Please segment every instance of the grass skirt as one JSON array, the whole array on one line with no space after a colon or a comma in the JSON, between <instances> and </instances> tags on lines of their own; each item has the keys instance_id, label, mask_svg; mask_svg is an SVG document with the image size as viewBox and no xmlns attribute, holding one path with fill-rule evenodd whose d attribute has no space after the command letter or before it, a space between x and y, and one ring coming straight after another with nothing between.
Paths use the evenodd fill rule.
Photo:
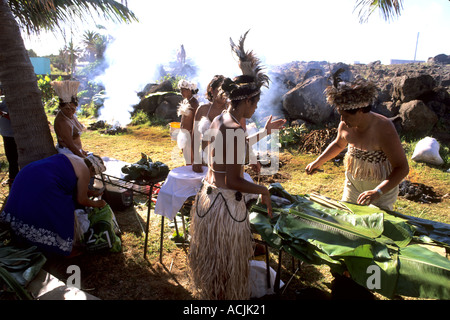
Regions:
<instances>
[{"instance_id":1,"label":"grass skirt","mask_svg":"<svg viewBox=\"0 0 450 320\"><path fill-rule=\"evenodd\" d=\"M191 239L189 255L189 264L191 276L200 298L206 300L241 300L250 298L249 277L249 260L253 254L252 239L249 220L245 202L242 194L234 190L219 188L204 182L201 190L197 195L191 211Z\"/></svg>"}]
</instances>

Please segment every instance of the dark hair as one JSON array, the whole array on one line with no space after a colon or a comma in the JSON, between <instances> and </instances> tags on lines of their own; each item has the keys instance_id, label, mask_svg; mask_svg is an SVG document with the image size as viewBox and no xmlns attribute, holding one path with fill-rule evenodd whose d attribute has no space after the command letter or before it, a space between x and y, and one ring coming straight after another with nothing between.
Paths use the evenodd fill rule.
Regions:
<instances>
[{"instance_id":1,"label":"dark hair","mask_svg":"<svg viewBox=\"0 0 450 320\"><path fill-rule=\"evenodd\" d=\"M372 108L371 105L368 105L368 106L360 108L346 110L342 110L345 111L350 114L356 114L358 110L360 110L364 113L366 113L370 112Z\"/></svg>"},{"instance_id":2,"label":"dark hair","mask_svg":"<svg viewBox=\"0 0 450 320\"><path fill-rule=\"evenodd\" d=\"M233 80L229 78L224 79L223 83L221 88L226 94L231 101L233 108L237 105L239 101L249 98L253 101L254 99L260 95L260 87L256 84L254 76L242 75L234 78Z\"/></svg>"},{"instance_id":3,"label":"dark hair","mask_svg":"<svg viewBox=\"0 0 450 320\"><path fill-rule=\"evenodd\" d=\"M89 159L85 158L84 159L83 158L84 162L89 169L93 166L93 165Z\"/></svg>"},{"instance_id":4,"label":"dark hair","mask_svg":"<svg viewBox=\"0 0 450 320\"><path fill-rule=\"evenodd\" d=\"M221 86L225 78L223 75L215 75L208 85L207 88L205 96L211 103L213 99L213 91Z\"/></svg>"},{"instance_id":5,"label":"dark hair","mask_svg":"<svg viewBox=\"0 0 450 320\"><path fill-rule=\"evenodd\" d=\"M78 106L78 97L74 96L73 95L70 102L64 102L60 97L59 102L59 107L60 109L64 107L66 104L73 103L77 106Z\"/></svg>"}]
</instances>

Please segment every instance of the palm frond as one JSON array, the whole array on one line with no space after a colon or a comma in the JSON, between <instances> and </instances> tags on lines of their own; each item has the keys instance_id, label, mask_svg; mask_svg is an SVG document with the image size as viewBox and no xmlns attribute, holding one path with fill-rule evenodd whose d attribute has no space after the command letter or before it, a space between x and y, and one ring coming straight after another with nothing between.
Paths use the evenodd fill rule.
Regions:
<instances>
[{"instance_id":1,"label":"palm frond","mask_svg":"<svg viewBox=\"0 0 450 320\"><path fill-rule=\"evenodd\" d=\"M12 0L8 0L9 5L13 14L21 29L28 34L37 34L41 31L52 31L55 29L61 29L62 23L70 23L78 19L84 22L90 19L94 20L94 13L108 20L127 23L138 20L134 13L121 3L111 0L38 0L34 1Z\"/></svg>"},{"instance_id":2,"label":"palm frond","mask_svg":"<svg viewBox=\"0 0 450 320\"><path fill-rule=\"evenodd\" d=\"M360 23L364 23L368 21L369 18L376 9L380 9L380 13L384 20L389 21L395 18L400 16L403 9L402 0L358 0L355 6L354 11L359 8L358 15L360 19Z\"/></svg>"}]
</instances>

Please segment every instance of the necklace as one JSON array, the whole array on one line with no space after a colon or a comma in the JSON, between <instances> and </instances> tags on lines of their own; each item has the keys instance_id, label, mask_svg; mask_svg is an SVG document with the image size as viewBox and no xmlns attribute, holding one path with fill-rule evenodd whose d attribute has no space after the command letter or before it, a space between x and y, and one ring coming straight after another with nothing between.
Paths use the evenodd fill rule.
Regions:
<instances>
[{"instance_id":1,"label":"necklace","mask_svg":"<svg viewBox=\"0 0 450 320\"><path fill-rule=\"evenodd\" d=\"M239 127L243 128L242 127L240 123L233 115L234 114L232 114L229 112L228 112L231 117L232 118L234 122L236 122L239 126Z\"/></svg>"},{"instance_id":2,"label":"necklace","mask_svg":"<svg viewBox=\"0 0 450 320\"><path fill-rule=\"evenodd\" d=\"M83 127L78 121L73 118L69 118L62 110L59 110L58 113L60 113L64 116L63 117L70 121L72 124L78 131L80 134L83 130Z\"/></svg>"}]
</instances>

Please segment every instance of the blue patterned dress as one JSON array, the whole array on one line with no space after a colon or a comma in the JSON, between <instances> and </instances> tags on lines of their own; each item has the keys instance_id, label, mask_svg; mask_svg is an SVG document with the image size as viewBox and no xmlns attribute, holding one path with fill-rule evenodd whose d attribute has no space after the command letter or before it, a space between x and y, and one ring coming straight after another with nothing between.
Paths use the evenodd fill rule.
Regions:
<instances>
[{"instance_id":1,"label":"blue patterned dress","mask_svg":"<svg viewBox=\"0 0 450 320\"><path fill-rule=\"evenodd\" d=\"M4 210L0 215L0 220L9 223L17 239L24 240L29 244L37 246L44 254L51 253L68 256L71 252L74 239L74 213L76 202L77 178L70 160L64 154L57 154L47 158L30 163L19 172L13 184Z\"/></svg>"}]
</instances>

